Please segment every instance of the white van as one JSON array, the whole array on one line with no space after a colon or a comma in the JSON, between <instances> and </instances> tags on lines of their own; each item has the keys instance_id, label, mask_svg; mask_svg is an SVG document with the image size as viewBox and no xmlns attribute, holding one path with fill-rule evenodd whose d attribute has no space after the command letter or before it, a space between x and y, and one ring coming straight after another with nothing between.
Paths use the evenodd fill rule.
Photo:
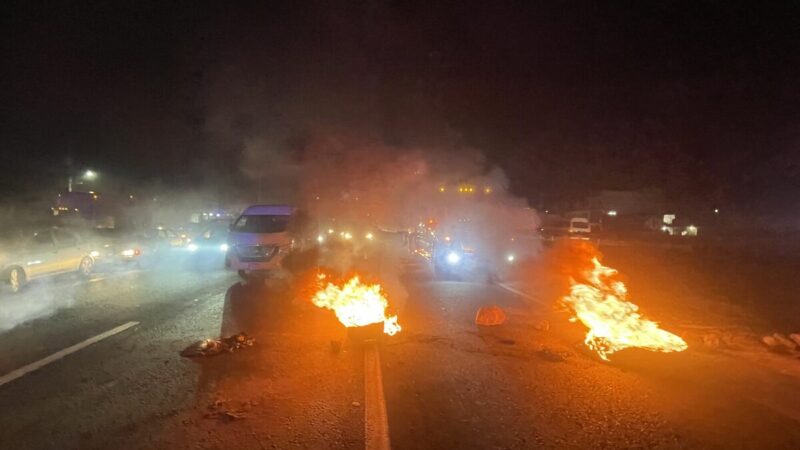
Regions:
<instances>
[{"instance_id":1,"label":"white van","mask_svg":"<svg viewBox=\"0 0 800 450\"><path fill-rule=\"evenodd\" d=\"M588 219L579 217L574 217L570 219L568 233L591 233L591 226Z\"/></svg>"},{"instance_id":2,"label":"white van","mask_svg":"<svg viewBox=\"0 0 800 450\"><path fill-rule=\"evenodd\" d=\"M295 211L293 207L285 205L255 205L247 208L231 225L228 240L228 248L226 258L226 266L237 271L242 278L247 278L251 275L264 275L269 272L280 268L282 261L292 249L293 243L292 239L288 232L289 223Z\"/></svg>"}]
</instances>

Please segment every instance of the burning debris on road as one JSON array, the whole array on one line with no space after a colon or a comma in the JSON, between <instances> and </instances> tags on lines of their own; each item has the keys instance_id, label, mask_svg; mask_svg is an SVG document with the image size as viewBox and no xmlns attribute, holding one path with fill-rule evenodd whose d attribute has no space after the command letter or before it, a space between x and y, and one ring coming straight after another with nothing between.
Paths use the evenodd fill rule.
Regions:
<instances>
[{"instance_id":1,"label":"burning debris on road","mask_svg":"<svg viewBox=\"0 0 800 450\"><path fill-rule=\"evenodd\" d=\"M387 315L386 310L389 306L387 297L379 284L363 284L357 274L341 285L328 282L327 286L317 291L312 298L312 303L318 307L333 310L341 323L346 327L362 327L374 324L383 323L383 332L388 335L394 335L403 329L398 323L396 315ZM321 283L326 279L325 274L320 274L318 279Z\"/></svg>"},{"instance_id":2,"label":"burning debris on road","mask_svg":"<svg viewBox=\"0 0 800 450\"><path fill-rule=\"evenodd\" d=\"M656 322L643 318L638 311L638 306L626 300L628 293L624 282L614 279L617 270L603 266L595 256L592 260L593 268L584 273L585 282L570 280L570 294L564 297L563 301L574 314L572 321L581 321L588 329L584 343L607 362L609 355L620 350L633 347L662 352L680 352L689 347L682 338L659 328Z\"/></svg>"},{"instance_id":3,"label":"burning debris on road","mask_svg":"<svg viewBox=\"0 0 800 450\"><path fill-rule=\"evenodd\" d=\"M255 339L242 332L227 338L217 339L206 339L193 343L181 352L181 356L188 357L213 356L220 354L224 352L230 353L239 349L253 346L255 343Z\"/></svg>"}]
</instances>

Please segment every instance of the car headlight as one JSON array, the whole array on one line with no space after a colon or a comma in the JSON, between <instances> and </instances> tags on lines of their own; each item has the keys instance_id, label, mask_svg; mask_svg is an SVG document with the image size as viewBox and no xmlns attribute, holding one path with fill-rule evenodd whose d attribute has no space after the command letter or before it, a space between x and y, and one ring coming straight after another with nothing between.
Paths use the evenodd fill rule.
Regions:
<instances>
[{"instance_id":1,"label":"car headlight","mask_svg":"<svg viewBox=\"0 0 800 450\"><path fill-rule=\"evenodd\" d=\"M194 252L194 251L198 250L198 248L197 244L193 243L190 243L187 247L187 248L190 252Z\"/></svg>"},{"instance_id":2,"label":"car headlight","mask_svg":"<svg viewBox=\"0 0 800 450\"><path fill-rule=\"evenodd\" d=\"M94 251L90 251L90 256L94 258L98 258L100 256L100 252L93 250Z\"/></svg>"},{"instance_id":3,"label":"car headlight","mask_svg":"<svg viewBox=\"0 0 800 450\"><path fill-rule=\"evenodd\" d=\"M461 257L457 252L453 251L452 251L447 254L446 259L447 262L452 265L455 265L459 263L461 259Z\"/></svg>"},{"instance_id":4,"label":"car headlight","mask_svg":"<svg viewBox=\"0 0 800 450\"><path fill-rule=\"evenodd\" d=\"M229 248L228 244L224 243L220 245L220 251L225 252L227 252Z\"/></svg>"},{"instance_id":5,"label":"car headlight","mask_svg":"<svg viewBox=\"0 0 800 450\"><path fill-rule=\"evenodd\" d=\"M374 237L373 233L369 232L364 237L368 240L373 240L374 238Z\"/></svg>"},{"instance_id":6,"label":"car headlight","mask_svg":"<svg viewBox=\"0 0 800 450\"><path fill-rule=\"evenodd\" d=\"M136 255L136 250L134 249L126 249L121 252L121 254L122 256L127 257L132 257Z\"/></svg>"},{"instance_id":7,"label":"car headlight","mask_svg":"<svg viewBox=\"0 0 800 450\"><path fill-rule=\"evenodd\" d=\"M513 263L515 260L516 259L514 254L508 254L506 257L507 262L509 263Z\"/></svg>"},{"instance_id":8,"label":"car headlight","mask_svg":"<svg viewBox=\"0 0 800 450\"><path fill-rule=\"evenodd\" d=\"M321 244L324 243L325 239L325 237L321 234L317 236L317 242Z\"/></svg>"}]
</instances>

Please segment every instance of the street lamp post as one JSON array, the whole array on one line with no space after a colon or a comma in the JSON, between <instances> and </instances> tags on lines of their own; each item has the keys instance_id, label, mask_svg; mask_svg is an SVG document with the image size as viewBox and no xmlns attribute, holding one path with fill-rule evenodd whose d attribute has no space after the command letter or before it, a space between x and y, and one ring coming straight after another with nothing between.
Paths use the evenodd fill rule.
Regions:
<instances>
[{"instance_id":1,"label":"street lamp post","mask_svg":"<svg viewBox=\"0 0 800 450\"><path fill-rule=\"evenodd\" d=\"M91 181L97 179L97 172L90 169L87 169L80 177L80 179ZM68 192L73 192L73 177L71 174L68 178Z\"/></svg>"}]
</instances>

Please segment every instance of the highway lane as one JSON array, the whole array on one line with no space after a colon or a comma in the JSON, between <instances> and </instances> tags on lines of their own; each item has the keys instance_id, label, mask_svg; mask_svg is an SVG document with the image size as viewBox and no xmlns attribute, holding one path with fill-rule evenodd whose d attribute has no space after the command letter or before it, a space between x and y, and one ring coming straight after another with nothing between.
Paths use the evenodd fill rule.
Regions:
<instances>
[{"instance_id":1,"label":"highway lane","mask_svg":"<svg viewBox=\"0 0 800 450\"><path fill-rule=\"evenodd\" d=\"M745 361L694 348L679 354L652 353L641 350L628 350L615 355L610 363L602 361L582 344L583 326L568 322L569 315L554 308L556 302L543 300L536 295L519 296L496 285L434 281L426 271L410 266L406 278L410 295L403 316L406 326L404 334L383 347L384 379L392 444L394 449L493 448L797 448L800 443L800 380L769 371ZM484 329L473 324L478 307L492 304L500 306L509 314L506 325Z\"/></svg>"},{"instance_id":2,"label":"highway lane","mask_svg":"<svg viewBox=\"0 0 800 450\"><path fill-rule=\"evenodd\" d=\"M220 270L193 271L179 268L167 272L131 270L97 275L96 281L61 280L63 284L39 287L74 299L69 306L0 334L0 375L132 320L140 323L0 387L0 441L22 448L365 448L365 384L369 387L363 349L352 341L330 311L318 309L277 280L263 286L242 284L233 274ZM693 348L682 354L656 354L634 350L615 354L611 363L602 362L581 344L582 326L567 322L568 315L554 311L546 300L536 303L493 284L433 280L421 261L408 258L397 268L408 299L398 299L401 334L383 339L378 348L389 440L392 448L797 448L800 440L797 411L791 405L800 404L800 384L796 379L764 370L749 363ZM228 355L190 360L179 356L179 351L194 340L243 330L257 338L257 346ZM482 329L473 323L478 306L497 304L509 314L506 325ZM18 299L33 302L35 288ZM382 276L390 276L384 261ZM551 326L540 327L544 317Z\"/></svg>"},{"instance_id":3,"label":"highway lane","mask_svg":"<svg viewBox=\"0 0 800 450\"><path fill-rule=\"evenodd\" d=\"M67 278L33 287L18 297L3 299L4 304L15 302L33 302L46 297L56 298L60 308L52 311L36 310L41 316L0 334L0 373L6 373L129 321L137 321L138 325L25 375L0 387L0 442L12 442L21 448L72 448L92 446L115 437L126 427L175 411L196 388L196 374L194 368L177 357L178 351L194 339L218 335L226 290L236 279L234 275L218 270L197 272L177 269L161 271L126 271L96 274L88 283Z\"/></svg>"}]
</instances>

